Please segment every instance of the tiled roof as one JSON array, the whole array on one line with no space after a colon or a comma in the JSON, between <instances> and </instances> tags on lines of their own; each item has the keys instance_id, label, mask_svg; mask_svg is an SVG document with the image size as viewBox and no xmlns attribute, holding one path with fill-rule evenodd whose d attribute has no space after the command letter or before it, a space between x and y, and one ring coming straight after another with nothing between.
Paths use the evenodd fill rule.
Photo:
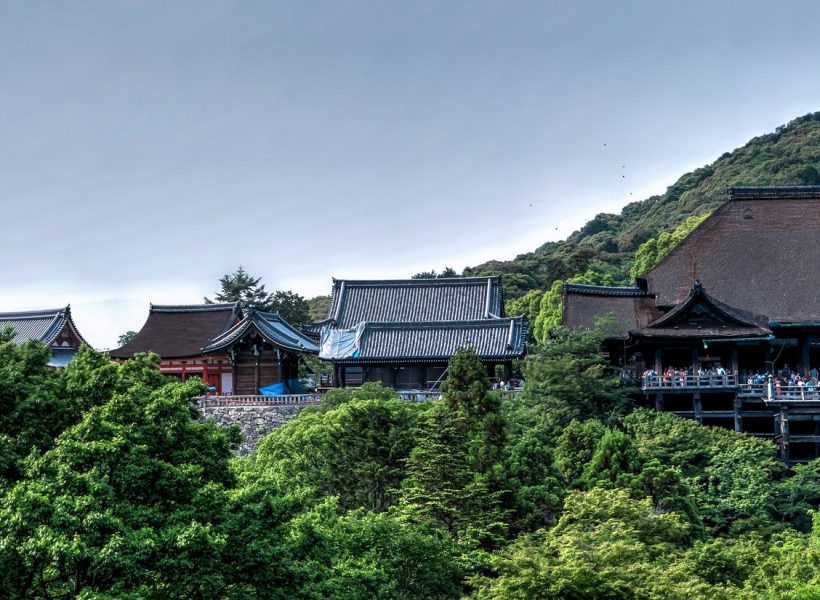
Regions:
<instances>
[{"instance_id":1,"label":"tiled roof","mask_svg":"<svg viewBox=\"0 0 820 600\"><path fill-rule=\"evenodd\" d=\"M663 314L655 306L654 297L643 292L638 288L612 288L616 293L607 293L602 286L586 286L578 284L566 284L564 288L563 305L563 324L568 327L578 329L593 329L596 319L611 314L614 318L617 329L617 336L627 338L629 330L639 329Z\"/></svg>"},{"instance_id":2,"label":"tiled roof","mask_svg":"<svg viewBox=\"0 0 820 600\"><path fill-rule=\"evenodd\" d=\"M630 297L644 297L648 295L645 291L640 288L632 286L628 287L603 286L589 285L565 282L563 288L565 293L599 296Z\"/></svg>"},{"instance_id":3,"label":"tiled roof","mask_svg":"<svg viewBox=\"0 0 820 600\"><path fill-rule=\"evenodd\" d=\"M732 306L750 313L767 316L769 321L820 323L820 288L817 277L820 260L820 186L790 186L786 187L737 187L729 189L730 200L720 207L660 262L641 278L648 290L656 295L658 306L674 306L684 301L694 280L699 279L713 296Z\"/></svg>"},{"instance_id":4,"label":"tiled roof","mask_svg":"<svg viewBox=\"0 0 820 600\"><path fill-rule=\"evenodd\" d=\"M255 328L263 337L273 344L286 349L314 354L318 354L318 347L315 342L297 330L278 314L251 310L248 315L235 325L214 339L202 349L202 353L211 353L226 349L238 341L250 330Z\"/></svg>"},{"instance_id":5,"label":"tiled roof","mask_svg":"<svg viewBox=\"0 0 820 600\"><path fill-rule=\"evenodd\" d=\"M32 339L40 341L47 345L51 344L68 323L72 323L69 306L61 308L46 310L0 313L0 329L10 325L15 330L16 334L13 340L16 343L21 343Z\"/></svg>"},{"instance_id":6,"label":"tiled roof","mask_svg":"<svg viewBox=\"0 0 820 600\"><path fill-rule=\"evenodd\" d=\"M820 186L808 185L810 186L733 186L727 187L727 194L730 200L759 199L793 199L797 198L812 199L816 199L820 198Z\"/></svg>"},{"instance_id":7,"label":"tiled roof","mask_svg":"<svg viewBox=\"0 0 820 600\"><path fill-rule=\"evenodd\" d=\"M52 347L52 355L48 364L53 367L64 367L70 362L77 350L73 343L86 343L76 327L71 316L70 305L63 308L33 311L0 313L0 330L9 325L15 332L14 342L18 344L31 340L38 340L48 346L56 343L61 344L69 343L60 335L65 332L72 344L71 347ZM59 343L58 336L64 341Z\"/></svg>"},{"instance_id":8,"label":"tiled roof","mask_svg":"<svg viewBox=\"0 0 820 600\"><path fill-rule=\"evenodd\" d=\"M633 337L696 338L748 338L755 337L764 338L771 335L771 330L765 326L766 317L756 316L730 306L709 295L700 283L696 282L685 300L660 318L646 326L631 332Z\"/></svg>"},{"instance_id":9,"label":"tiled roof","mask_svg":"<svg viewBox=\"0 0 820 600\"><path fill-rule=\"evenodd\" d=\"M507 360L523 356L525 349L526 327L522 317L455 321L415 322L365 322L357 356L342 361L356 362L447 361L459 347L472 346L480 358ZM329 360L334 357L321 357Z\"/></svg>"},{"instance_id":10,"label":"tiled roof","mask_svg":"<svg viewBox=\"0 0 820 600\"><path fill-rule=\"evenodd\" d=\"M223 304L181 305L151 305L147 321L133 339L122 347L111 351L110 356L114 358L130 358L136 353L153 351L165 358L200 357L202 348L233 325L242 316L239 303Z\"/></svg>"},{"instance_id":11,"label":"tiled roof","mask_svg":"<svg viewBox=\"0 0 820 600\"><path fill-rule=\"evenodd\" d=\"M492 316L503 316L503 300L499 277L473 277L468 278L413 279L405 280L334 280L329 318L334 319L336 328L350 328L363 321L386 322L417 322L471 320L488 318Z\"/></svg>"}]
</instances>

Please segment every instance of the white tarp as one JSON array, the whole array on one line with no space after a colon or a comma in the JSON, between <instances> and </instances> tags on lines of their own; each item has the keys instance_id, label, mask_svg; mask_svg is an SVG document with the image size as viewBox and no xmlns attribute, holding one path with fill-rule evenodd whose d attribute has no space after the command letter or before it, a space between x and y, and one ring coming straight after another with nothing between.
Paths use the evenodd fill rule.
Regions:
<instances>
[{"instance_id":1,"label":"white tarp","mask_svg":"<svg viewBox=\"0 0 820 600\"><path fill-rule=\"evenodd\" d=\"M365 323L363 322L350 329L333 329L327 326L322 329L321 336L319 357L328 360L350 358L355 358L359 356L360 343L365 327Z\"/></svg>"}]
</instances>

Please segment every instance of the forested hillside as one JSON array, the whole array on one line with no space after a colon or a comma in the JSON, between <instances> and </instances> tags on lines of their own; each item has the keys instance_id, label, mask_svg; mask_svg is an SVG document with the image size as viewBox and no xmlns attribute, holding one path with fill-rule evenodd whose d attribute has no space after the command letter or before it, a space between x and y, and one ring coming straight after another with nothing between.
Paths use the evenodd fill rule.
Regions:
<instances>
[{"instance_id":1,"label":"forested hillside","mask_svg":"<svg viewBox=\"0 0 820 600\"><path fill-rule=\"evenodd\" d=\"M787 470L771 442L632 406L628 391L606 370L598 332L560 332L546 347L534 349L527 360L525 392L510 398L491 391L485 368L471 350L460 350L451 362L443 401L404 403L378 384L328 392L320 406L310 407L264 439L253 457L234 458L238 434L201 420L191 398L205 389L196 379L181 383L160 375L157 355L140 355L120 366L85 346L65 370L48 369L49 349L34 341L19 347L0 331L0 598L168 599L179 598L317 600L460 598L490 599L599 598L691 599L817 598L820 593L820 524L820 459Z\"/></svg>"},{"instance_id":2,"label":"forested hillside","mask_svg":"<svg viewBox=\"0 0 820 600\"><path fill-rule=\"evenodd\" d=\"M520 297L530 290L548 290L556 280L563 280L582 275L589 270L609 277L613 283L625 284L630 282L630 271L636 252L642 244L664 232L670 232L688 218L709 212L726 200L725 189L728 185L820 184L820 111L798 118L770 133L754 138L742 147L722 155L713 163L684 175L662 195L629 204L618 214L599 214L563 241L547 243L533 251L507 261L493 261L465 269L464 275L504 275L506 297L512 300Z\"/></svg>"}]
</instances>

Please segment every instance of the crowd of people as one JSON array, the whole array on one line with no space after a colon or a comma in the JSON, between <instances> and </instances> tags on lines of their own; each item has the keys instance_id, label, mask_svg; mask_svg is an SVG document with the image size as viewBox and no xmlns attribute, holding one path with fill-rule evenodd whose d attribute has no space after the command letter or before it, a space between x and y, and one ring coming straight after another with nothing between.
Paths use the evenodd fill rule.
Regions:
<instances>
[{"instance_id":1,"label":"crowd of people","mask_svg":"<svg viewBox=\"0 0 820 600\"><path fill-rule=\"evenodd\" d=\"M652 367L643 372L643 379L646 384L652 386L666 386L671 387L678 386L707 385L711 386L724 385L734 385L735 381L731 373L728 373L722 365L718 364L707 367L702 366L695 370L692 366L686 367L677 367L669 366L659 375Z\"/></svg>"},{"instance_id":2,"label":"crowd of people","mask_svg":"<svg viewBox=\"0 0 820 600\"><path fill-rule=\"evenodd\" d=\"M653 368L646 369L643 374L644 387L708 387L731 386L744 383L749 386L762 388L768 383L769 377L763 370L744 370L739 373L737 379L719 363L707 367L701 366L696 370L692 367L668 367L660 374ZM816 367L811 368L806 375L792 369L786 363L783 368L776 371L772 380L775 396L785 395L816 396L820 397L820 373Z\"/></svg>"}]
</instances>

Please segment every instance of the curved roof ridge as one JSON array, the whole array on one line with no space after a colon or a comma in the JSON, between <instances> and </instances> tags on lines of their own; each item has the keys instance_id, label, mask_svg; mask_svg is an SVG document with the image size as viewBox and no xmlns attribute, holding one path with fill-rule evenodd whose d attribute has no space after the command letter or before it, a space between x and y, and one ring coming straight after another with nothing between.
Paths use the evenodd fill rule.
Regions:
<instances>
[{"instance_id":1,"label":"curved roof ridge","mask_svg":"<svg viewBox=\"0 0 820 600\"><path fill-rule=\"evenodd\" d=\"M727 186L726 190L729 200L763 199L773 199L820 198L820 186L816 185L783 185L781 186Z\"/></svg>"},{"instance_id":2,"label":"curved roof ridge","mask_svg":"<svg viewBox=\"0 0 820 600\"><path fill-rule=\"evenodd\" d=\"M232 303L197 304L183 305L168 305L150 304L149 312L204 312L226 310L236 310L242 307L240 302L234 302Z\"/></svg>"},{"instance_id":3,"label":"curved roof ridge","mask_svg":"<svg viewBox=\"0 0 820 600\"><path fill-rule=\"evenodd\" d=\"M576 283L564 282L564 290L567 292L579 293L591 295L622 296L652 296L641 288L636 286L608 286L584 284Z\"/></svg>"},{"instance_id":4,"label":"curved roof ridge","mask_svg":"<svg viewBox=\"0 0 820 600\"><path fill-rule=\"evenodd\" d=\"M358 286L383 286L387 285L400 286L445 285L472 284L477 284L486 285L488 279L496 280L500 280L502 276L497 275L493 276L477 276L463 277L459 276L453 277L431 278L382 279L348 279L332 278L334 286L343 282L347 285Z\"/></svg>"}]
</instances>

